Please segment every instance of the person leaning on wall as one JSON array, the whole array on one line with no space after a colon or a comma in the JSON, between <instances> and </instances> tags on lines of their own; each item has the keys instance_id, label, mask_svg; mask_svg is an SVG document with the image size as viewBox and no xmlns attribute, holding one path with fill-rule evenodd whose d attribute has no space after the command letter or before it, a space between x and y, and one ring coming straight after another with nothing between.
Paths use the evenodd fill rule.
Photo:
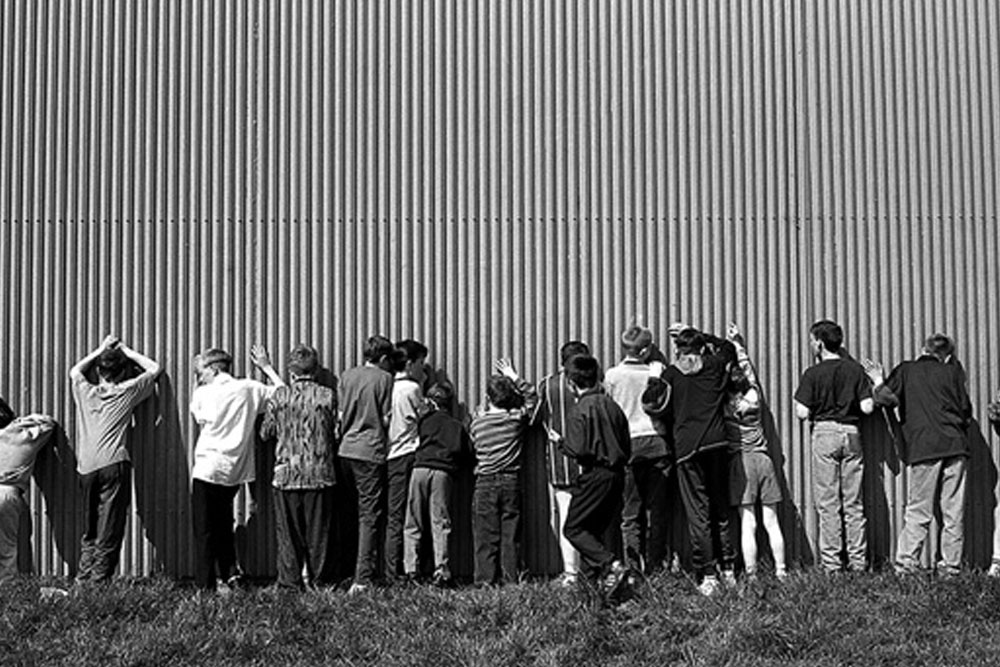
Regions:
<instances>
[{"instance_id":1,"label":"person leaning on wall","mask_svg":"<svg viewBox=\"0 0 1000 667\"><path fill-rule=\"evenodd\" d=\"M193 392L190 407L191 413L201 428L194 449L191 496L195 559L195 583L198 588L211 591L217 589L217 574L225 586L222 591L239 582L233 534L233 501L240 487L255 480L255 422L276 390L286 385L272 366L266 349L258 345L251 349L251 361L272 381L270 386L251 379L236 379L231 374L233 357L222 349L210 349L195 357L195 371L197 386Z\"/></svg>"},{"instance_id":2,"label":"person leaning on wall","mask_svg":"<svg viewBox=\"0 0 1000 667\"><path fill-rule=\"evenodd\" d=\"M20 520L24 507L24 496L28 489L36 455L48 441L55 427L55 420L48 415L34 414L18 417L4 400L0 397L0 582L16 574Z\"/></svg>"},{"instance_id":3,"label":"person leaning on wall","mask_svg":"<svg viewBox=\"0 0 1000 667\"><path fill-rule=\"evenodd\" d=\"M84 497L85 530L81 543L81 552L76 581L107 582L117 567L124 535L131 494L131 462L126 445L134 409L153 394L157 377L161 371L160 364L126 346L117 336L108 335L99 346L70 369L72 389L77 409L76 454ZM137 377L128 378L130 363L138 365L142 371ZM92 372L96 372L95 383L88 377Z\"/></svg>"}]
</instances>

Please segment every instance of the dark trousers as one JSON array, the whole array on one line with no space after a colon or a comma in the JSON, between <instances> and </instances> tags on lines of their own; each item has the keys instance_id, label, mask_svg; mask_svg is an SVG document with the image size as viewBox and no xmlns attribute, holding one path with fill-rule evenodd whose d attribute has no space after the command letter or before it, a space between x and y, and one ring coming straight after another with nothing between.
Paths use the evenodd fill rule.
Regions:
<instances>
[{"instance_id":1,"label":"dark trousers","mask_svg":"<svg viewBox=\"0 0 1000 667\"><path fill-rule=\"evenodd\" d=\"M111 578L119 562L121 546L124 538L126 522L131 496L131 464L124 461L98 469L81 477L84 500L85 520L85 530L81 542L81 551L77 579L81 581L106 581Z\"/></svg>"},{"instance_id":2,"label":"dark trousers","mask_svg":"<svg viewBox=\"0 0 1000 667\"><path fill-rule=\"evenodd\" d=\"M592 578L601 575L614 561L614 555L605 542L605 536L609 527L614 521L620 505L624 488L624 472L601 468L595 468L584 472L577 478L563 531L564 535L579 552L581 561L581 574Z\"/></svg>"},{"instance_id":3,"label":"dark trousers","mask_svg":"<svg viewBox=\"0 0 1000 667\"><path fill-rule=\"evenodd\" d=\"M642 571L645 562L645 571L652 572L661 568L667 553L667 538L669 521L667 499L667 478L670 472L670 460L666 457L634 461L626 470L624 486L624 502L621 527L627 565L635 570Z\"/></svg>"},{"instance_id":4,"label":"dark trousers","mask_svg":"<svg viewBox=\"0 0 1000 667\"><path fill-rule=\"evenodd\" d=\"M352 459L344 459L342 469L347 484L357 505L358 533L357 554L354 577L356 583L369 584L378 576L378 554L381 543L380 536L384 532L386 484L386 464Z\"/></svg>"},{"instance_id":5,"label":"dark trousers","mask_svg":"<svg viewBox=\"0 0 1000 667\"><path fill-rule=\"evenodd\" d=\"M718 563L725 569L732 569L736 555L730 536L729 527L730 508L728 489L729 466L732 454L723 447L698 454L677 464L679 492L685 509L692 548L692 564L696 574L703 576L716 573Z\"/></svg>"},{"instance_id":6,"label":"dark trousers","mask_svg":"<svg viewBox=\"0 0 1000 667\"><path fill-rule=\"evenodd\" d=\"M414 463L415 453L388 460L387 465L387 503L386 532L384 545L385 571L386 576L391 578L403 574L403 531L405 522L410 480Z\"/></svg>"},{"instance_id":7,"label":"dark trousers","mask_svg":"<svg viewBox=\"0 0 1000 667\"><path fill-rule=\"evenodd\" d=\"M194 478L192 485L192 518L195 565L195 582L198 587L210 590L216 587L216 575L224 581L235 575L236 559L233 530L233 501L240 486L228 486L211 483Z\"/></svg>"},{"instance_id":8,"label":"dark trousers","mask_svg":"<svg viewBox=\"0 0 1000 667\"><path fill-rule=\"evenodd\" d=\"M278 586L299 588L303 587L302 572L304 565L313 584L323 584L329 582L332 576L329 552L333 507L333 486L319 489L295 490L275 490L275 519L277 546Z\"/></svg>"},{"instance_id":9,"label":"dark trousers","mask_svg":"<svg viewBox=\"0 0 1000 667\"><path fill-rule=\"evenodd\" d=\"M516 581L518 577L518 555L520 543L520 486L517 472L477 476L473 496L473 531L475 555L475 582L481 584L491 584L503 581Z\"/></svg>"}]
</instances>

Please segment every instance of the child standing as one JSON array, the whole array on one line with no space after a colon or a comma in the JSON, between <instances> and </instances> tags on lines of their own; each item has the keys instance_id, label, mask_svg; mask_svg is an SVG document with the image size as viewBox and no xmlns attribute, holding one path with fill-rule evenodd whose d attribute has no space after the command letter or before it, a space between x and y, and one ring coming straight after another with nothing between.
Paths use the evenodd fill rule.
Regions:
<instances>
[{"instance_id":1,"label":"child standing","mask_svg":"<svg viewBox=\"0 0 1000 667\"><path fill-rule=\"evenodd\" d=\"M724 406L725 426L729 441L739 448L739 455L733 457L730 468L730 497L732 506L739 509L741 530L741 545L747 579L755 578L757 570L757 522L755 506L760 501L762 519L769 541L775 564L775 574L780 580L786 577L784 541L776 509L782 498L773 463L769 455L761 418L762 409L760 391L755 372L744 347L742 336L736 324L730 324L727 338L736 348L736 362L732 371L731 392Z\"/></svg>"},{"instance_id":2,"label":"child standing","mask_svg":"<svg viewBox=\"0 0 1000 667\"><path fill-rule=\"evenodd\" d=\"M404 572L412 580L418 573L420 543L427 530L425 517L429 516L435 566L433 583L437 586L449 586L452 578L449 561L449 539L451 531L451 519L450 506L455 475L466 461L471 459L471 445L468 433L462 424L447 412L453 397L453 390L449 382L432 385L427 394L427 402L430 412L421 419L418 427L420 444L416 451L410 480L404 534Z\"/></svg>"},{"instance_id":3,"label":"child standing","mask_svg":"<svg viewBox=\"0 0 1000 667\"><path fill-rule=\"evenodd\" d=\"M419 444L418 421L424 406L422 384L425 378L424 368L428 350L421 342L407 339L396 343L396 353L403 368L396 370L393 387L391 419L388 432L389 442L387 457L387 516L384 549L386 576L390 581L402 573L403 557L403 536L408 494L415 453Z\"/></svg>"},{"instance_id":4,"label":"child standing","mask_svg":"<svg viewBox=\"0 0 1000 667\"><path fill-rule=\"evenodd\" d=\"M624 487L625 471L631 452L628 418L614 400L600 392L600 366L594 357L580 355L568 360L566 368L567 381L578 397L576 409L570 418L566 438L562 441L565 453L575 459L583 469L573 493L564 530L566 536L580 554L583 574L591 579L600 578L600 591L609 598L619 594L629 571L613 554L603 540L605 532L614 519L621 500Z\"/></svg>"},{"instance_id":5,"label":"child standing","mask_svg":"<svg viewBox=\"0 0 1000 667\"><path fill-rule=\"evenodd\" d=\"M345 482L357 505L358 525L358 541L354 581L348 593L355 594L365 591L374 581L377 571L378 533L384 527L386 478L386 462L393 382L393 377L384 367L393 355L394 345L383 336L372 336L367 341L364 350L365 365L344 371L338 390L342 435L339 453Z\"/></svg>"},{"instance_id":6,"label":"child standing","mask_svg":"<svg viewBox=\"0 0 1000 667\"><path fill-rule=\"evenodd\" d=\"M537 401L537 394L533 386L519 377L509 360L501 359L494 362L495 375L488 381L486 406L474 416L470 429L477 459L476 478L473 499L473 532L475 548L475 582L481 585L517 580L520 523L520 492L519 477L521 453L524 435Z\"/></svg>"}]
</instances>

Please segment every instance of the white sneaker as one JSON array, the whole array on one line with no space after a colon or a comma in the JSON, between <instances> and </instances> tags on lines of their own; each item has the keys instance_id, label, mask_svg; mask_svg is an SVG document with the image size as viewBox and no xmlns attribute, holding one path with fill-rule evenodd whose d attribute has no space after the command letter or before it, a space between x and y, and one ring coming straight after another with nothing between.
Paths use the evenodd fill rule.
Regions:
<instances>
[{"instance_id":1,"label":"white sneaker","mask_svg":"<svg viewBox=\"0 0 1000 667\"><path fill-rule=\"evenodd\" d=\"M350 596L353 596L366 593L369 589L369 585L357 582L353 582L348 590L347 594Z\"/></svg>"},{"instance_id":2,"label":"white sneaker","mask_svg":"<svg viewBox=\"0 0 1000 667\"><path fill-rule=\"evenodd\" d=\"M576 574L563 572L555 581L555 583L558 587L565 588L572 588L576 586L578 582L578 575Z\"/></svg>"},{"instance_id":3,"label":"white sneaker","mask_svg":"<svg viewBox=\"0 0 1000 667\"><path fill-rule=\"evenodd\" d=\"M719 591L720 585L718 578L714 575L706 575L697 589L699 593L706 597L715 595Z\"/></svg>"},{"instance_id":4,"label":"white sneaker","mask_svg":"<svg viewBox=\"0 0 1000 667\"><path fill-rule=\"evenodd\" d=\"M1000 561L993 561L987 572L987 576L995 578L1000 577Z\"/></svg>"},{"instance_id":5,"label":"white sneaker","mask_svg":"<svg viewBox=\"0 0 1000 667\"><path fill-rule=\"evenodd\" d=\"M732 569L727 569L722 571L721 582L728 588L735 588L737 585L737 581L735 573Z\"/></svg>"}]
</instances>

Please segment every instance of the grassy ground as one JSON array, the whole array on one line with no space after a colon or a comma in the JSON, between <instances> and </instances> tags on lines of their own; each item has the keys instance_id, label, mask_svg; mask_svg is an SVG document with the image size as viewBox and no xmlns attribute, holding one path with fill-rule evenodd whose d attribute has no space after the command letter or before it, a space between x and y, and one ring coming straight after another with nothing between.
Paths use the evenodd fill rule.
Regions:
<instances>
[{"instance_id":1,"label":"grassy ground","mask_svg":"<svg viewBox=\"0 0 1000 667\"><path fill-rule=\"evenodd\" d=\"M1000 582L973 574L946 581L878 575L827 576L803 573L780 585L772 583L707 599L698 595L686 579L666 575L650 582L638 597L617 608L606 608L579 592L567 592L545 584L523 584L495 590L440 591L421 587L382 590L350 599L341 590L286 595L272 589L240 590L227 597L203 596L163 580L119 581L108 587L75 591L67 598L40 600L38 580L19 580L0 587L0 664L9 665L254 665L331 664L360 665L625 665L648 664L723 665L988 665L1000 662Z\"/></svg>"}]
</instances>

